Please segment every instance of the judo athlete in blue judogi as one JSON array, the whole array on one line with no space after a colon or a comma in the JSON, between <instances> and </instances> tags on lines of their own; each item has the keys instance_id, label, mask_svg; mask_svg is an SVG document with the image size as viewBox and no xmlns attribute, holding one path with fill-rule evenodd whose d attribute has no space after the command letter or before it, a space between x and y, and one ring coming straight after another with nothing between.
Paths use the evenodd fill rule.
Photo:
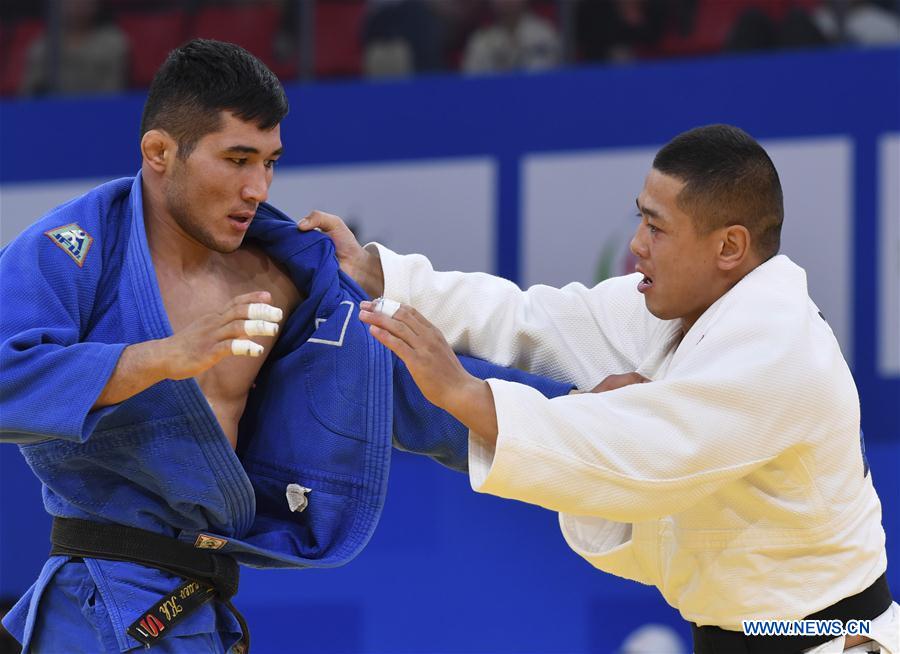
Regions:
<instances>
[{"instance_id":1,"label":"judo athlete in blue judogi","mask_svg":"<svg viewBox=\"0 0 900 654\"><path fill-rule=\"evenodd\" d=\"M142 170L137 176L107 183L42 217L0 253L0 367L0 439L15 443L42 484L45 507L54 518L51 555L37 580L3 621L27 652L122 652L147 646L161 652L227 652L248 648L247 628L229 599L237 590L237 564L261 567L334 567L348 562L362 550L374 531L384 502L392 446L425 454L454 469L466 468L467 429L423 398L402 363L372 337L356 315L365 293L339 270L331 240L318 232L298 233L294 222L264 202L281 147L279 125L288 108L280 83L259 61L234 45L195 40L172 53L151 87L142 123ZM526 382L552 397L572 387L466 358L463 364L474 374Z\"/></svg>"}]
</instances>

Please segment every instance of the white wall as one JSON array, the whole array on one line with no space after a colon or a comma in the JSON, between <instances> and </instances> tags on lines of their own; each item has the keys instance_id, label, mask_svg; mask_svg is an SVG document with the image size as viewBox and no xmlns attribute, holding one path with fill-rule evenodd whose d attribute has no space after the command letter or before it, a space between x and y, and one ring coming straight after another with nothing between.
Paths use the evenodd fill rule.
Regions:
<instances>
[{"instance_id":1,"label":"white wall","mask_svg":"<svg viewBox=\"0 0 900 654\"><path fill-rule=\"evenodd\" d=\"M879 276L877 282L879 289L878 299L879 327L879 372L885 376L900 376L900 134L884 135L880 141L880 184Z\"/></svg>"}]
</instances>

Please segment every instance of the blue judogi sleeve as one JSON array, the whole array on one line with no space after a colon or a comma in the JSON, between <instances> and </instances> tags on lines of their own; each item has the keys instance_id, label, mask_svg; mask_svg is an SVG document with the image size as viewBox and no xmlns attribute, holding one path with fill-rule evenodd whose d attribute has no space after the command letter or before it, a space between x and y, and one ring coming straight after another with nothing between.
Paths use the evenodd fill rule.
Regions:
<instances>
[{"instance_id":1,"label":"blue judogi sleeve","mask_svg":"<svg viewBox=\"0 0 900 654\"><path fill-rule=\"evenodd\" d=\"M96 219L100 209L79 215L79 226L85 238L71 245L75 252L68 251L49 233L69 222L65 205L34 225L0 253L0 296L4 299L0 316L0 441L23 443L50 438L85 441L98 421L116 407L92 411L92 406L105 386L126 344L122 343L80 342L82 332L90 323L103 266L101 231Z\"/></svg>"},{"instance_id":2,"label":"blue judogi sleeve","mask_svg":"<svg viewBox=\"0 0 900 654\"><path fill-rule=\"evenodd\" d=\"M393 424L393 446L398 449L428 456L444 466L462 472L468 472L468 429L451 415L431 404L422 394L402 360L395 358ZM575 387L571 384L562 383L512 368L506 368L480 359L458 355L461 364L472 375L482 379L493 378L520 383L533 387L549 398L566 395Z\"/></svg>"}]
</instances>

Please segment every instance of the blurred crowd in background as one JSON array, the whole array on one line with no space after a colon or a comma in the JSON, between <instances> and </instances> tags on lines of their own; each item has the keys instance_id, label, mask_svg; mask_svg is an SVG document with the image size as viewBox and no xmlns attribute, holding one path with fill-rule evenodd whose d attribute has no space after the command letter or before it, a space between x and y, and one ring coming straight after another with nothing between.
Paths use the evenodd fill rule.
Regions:
<instances>
[{"instance_id":1,"label":"blurred crowd in background","mask_svg":"<svg viewBox=\"0 0 900 654\"><path fill-rule=\"evenodd\" d=\"M0 92L3 96L110 92L146 88L168 52L189 38L204 37L236 42L260 57L285 81L344 78L396 78L425 73L458 71L464 74L541 70L601 62L620 64L642 60L723 53L853 45L875 46L900 43L900 0L43 0L2 0L0 13Z\"/></svg>"}]
</instances>

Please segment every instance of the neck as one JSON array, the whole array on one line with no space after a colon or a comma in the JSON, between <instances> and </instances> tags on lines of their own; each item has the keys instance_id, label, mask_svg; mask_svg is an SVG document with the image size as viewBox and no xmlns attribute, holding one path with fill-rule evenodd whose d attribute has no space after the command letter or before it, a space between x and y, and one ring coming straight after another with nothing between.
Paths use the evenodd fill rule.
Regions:
<instances>
[{"instance_id":1,"label":"neck","mask_svg":"<svg viewBox=\"0 0 900 654\"><path fill-rule=\"evenodd\" d=\"M748 261L743 265L735 269L728 275L720 280L718 287L714 291L711 299L695 311L682 317L682 334L686 334L706 311L722 297L726 294L746 276L761 263L755 258Z\"/></svg>"},{"instance_id":2,"label":"neck","mask_svg":"<svg viewBox=\"0 0 900 654\"><path fill-rule=\"evenodd\" d=\"M181 228L168 210L160 186L147 182L146 175L142 181L143 212L148 244L154 265L187 275L207 268L218 254L197 241Z\"/></svg>"}]
</instances>

